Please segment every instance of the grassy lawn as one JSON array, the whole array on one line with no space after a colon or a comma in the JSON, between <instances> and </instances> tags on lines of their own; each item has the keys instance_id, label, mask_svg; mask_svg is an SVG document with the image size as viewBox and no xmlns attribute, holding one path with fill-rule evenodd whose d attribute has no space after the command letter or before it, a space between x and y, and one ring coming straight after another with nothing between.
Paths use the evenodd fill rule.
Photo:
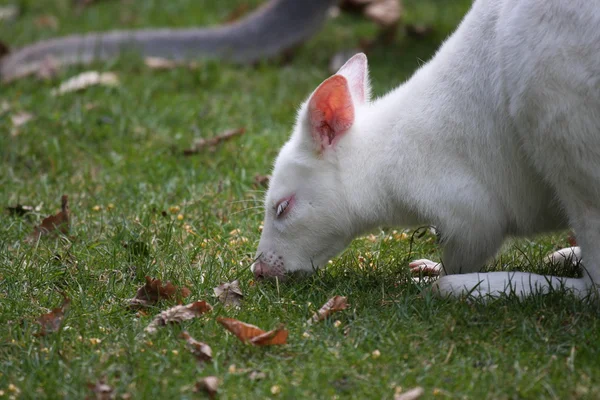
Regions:
<instances>
[{"instance_id":1,"label":"grassy lawn","mask_svg":"<svg viewBox=\"0 0 600 400\"><path fill-rule=\"evenodd\" d=\"M559 293L527 300L503 299L487 305L438 299L408 277L407 262L414 258L440 258L434 235L426 234L411 241L400 231L384 230L358 240L324 270L309 279L281 284L255 284L249 268L260 235L262 187L254 182L255 175L268 175L271 163L289 133L297 105L328 75L329 58L336 52L356 46L362 38L376 36L376 29L358 16L344 15L328 22L324 30L297 51L291 63L271 62L251 67L232 66L213 61L201 61L197 69L150 70L138 57L63 70L57 78L44 82L31 77L0 87L0 206L21 204L39 208L26 216L13 216L3 211L0 226L0 398L81 398L94 395L87 386L104 376L118 398L197 398L193 384L203 376L216 375L220 380L219 398L357 398L391 399L399 388L424 387L426 398L512 399L523 398L600 398L600 311ZM21 3L22 15L13 22L0 22L0 39L14 47L40 39L74 32L132 27L219 24L239 2L198 0L102 1L77 14L70 0L0 0L0 4ZM436 33L421 40L398 35L395 44L376 46L369 55L374 94L381 95L407 78L423 60L427 60L469 7L470 1L405 1L407 22L433 24ZM206 300L215 306L208 316L160 329L154 336L144 335L144 328L156 313L176 303L165 300L141 315L125 307L147 275L190 288L189 300ZM551 270L541 263L544 253L567 245L567 233L510 243L489 267L573 275L573 271ZM214 321L218 315L232 317L269 329L283 322L290 333L287 346L257 347L242 344ZM121 81L117 88L97 87L58 97L49 94L61 81L91 68L116 73ZM42 218L59 210L61 194L68 194L72 216L70 235L29 243L25 240ZM61 331L38 337L36 318L61 304L61 291L73 300ZM181 153L196 139L210 137L239 126L247 132L211 150L185 158ZM225 309L213 296L213 286L239 278L245 296L241 309ZM332 295L348 296L351 307L328 320L307 328L305 321ZM178 335L184 330L213 348L213 361L200 368ZM15 129L10 117L21 112L33 113L33 120ZM57 28L35 24L43 14L57 17ZM251 380L250 371L265 372L265 379Z\"/></svg>"}]
</instances>

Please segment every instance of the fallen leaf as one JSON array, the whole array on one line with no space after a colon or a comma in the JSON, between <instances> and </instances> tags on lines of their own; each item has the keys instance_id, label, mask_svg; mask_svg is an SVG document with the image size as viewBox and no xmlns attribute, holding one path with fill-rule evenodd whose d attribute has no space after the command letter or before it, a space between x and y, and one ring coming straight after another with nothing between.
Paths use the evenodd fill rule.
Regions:
<instances>
[{"instance_id":1,"label":"fallen leaf","mask_svg":"<svg viewBox=\"0 0 600 400\"><path fill-rule=\"evenodd\" d=\"M61 307L55 308L50 312L42 315L38 318L36 322L40 325L40 330L34 336L44 336L50 333L57 332L60 328L64 319L65 314L68 310L70 306L71 300L63 294L63 302Z\"/></svg>"},{"instance_id":2,"label":"fallen leaf","mask_svg":"<svg viewBox=\"0 0 600 400\"><path fill-rule=\"evenodd\" d=\"M46 15L42 15L35 18L34 21L35 26L39 28L49 28L53 30L57 30L59 25L59 22L57 18L53 15L48 14Z\"/></svg>"},{"instance_id":3,"label":"fallen leaf","mask_svg":"<svg viewBox=\"0 0 600 400\"><path fill-rule=\"evenodd\" d=\"M9 214L17 216L22 216L30 212L34 211L34 207L25 205L17 204L16 206L10 207L6 207L6 211L7 210Z\"/></svg>"},{"instance_id":4,"label":"fallen leaf","mask_svg":"<svg viewBox=\"0 0 600 400\"><path fill-rule=\"evenodd\" d=\"M117 86L119 83L117 75L110 72L100 73L96 71L88 71L71 78L61 84L58 88L51 91L51 95L62 95L66 93L82 90L90 86L98 85L113 86Z\"/></svg>"},{"instance_id":5,"label":"fallen leaf","mask_svg":"<svg viewBox=\"0 0 600 400\"><path fill-rule=\"evenodd\" d=\"M102 378L95 383L88 383L88 386L93 393L94 391L95 399L98 400L110 400L115 398L113 393L114 389L106 383L106 378Z\"/></svg>"},{"instance_id":6,"label":"fallen leaf","mask_svg":"<svg viewBox=\"0 0 600 400\"><path fill-rule=\"evenodd\" d=\"M222 142L230 139L236 136L239 136L245 133L245 128L239 128L226 131L219 135L212 138L206 139L200 139L195 142L190 149L183 150L183 154L187 156L198 153L205 148L213 148Z\"/></svg>"},{"instance_id":7,"label":"fallen leaf","mask_svg":"<svg viewBox=\"0 0 600 400\"><path fill-rule=\"evenodd\" d=\"M16 128L17 128L25 124L34 118L34 115L28 112L23 111L18 113L11 115L11 119L12 125Z\"/></svg>"},{"instance_id":8,"label":"fallen leaf","mask_svg":"<svg viewBox=\"0 0 600 400\"><path fill-rule=\"evenodd\" d=\"M567 238L567 240L569 244L571 247L575 247L578 246L577 243L576 237L574 232L570 232Z\"/></svg>"},{"instance_id":9,"label":"fallen leaf","mask_svg":"<svg viewBox=\"0 0 600 400\"><path fill-rule=\"evenodd\" d=\"M106 383L106 378L102 378L95 383L96 384L88 383L89 388L95 395L95 400L110 400L115 398L113 393L114 389Z\"/></svg>"},{"instance_id":10,"label":"fallen leaf","mask_svg":"<svg viewBox=\"0 0 600 400\"><path fill-rule=\"evenodd\" d=\"M239 307L241 306L241 302L244 296L239 285L239 280L235 280L229 283L224 283L214 288L214 293L220 302L226 306L232 306Z\"/></svg>"},{"instance_id":11,"label":"fallen leaf","mask_svg":"<svg viewBox=\"0 0 600 400\"><path fill-rule=\"evenodd\" d=\"M42 220L41 224L35 227L33 233L29 236L28 240L33 241L39 240L43 236L49 235L56 232L57 230L66 235L69 231L69 220L70 214L68 204L68 196L64 194L61 198L61 211L55 215L52 215Z\"/></svg>"},{"instance_id":12,"label":"fallen leaf","mask_svg":"<svg viewBox=\"0 0 600 400\"><path fill-rule=\"evenodd\" d=\"M429 35L434 31L433 27L429 25L419 24L407 24L405 27L405 31L408 36L419 39L425 37Z\"/></svg>"},{"instance_id":13,"label":"fallen leaf","mask_svg":"<svg viewBox=\"0 0 600 400\"><path fill-rule=\"evenodd\" d=\"M271 178L271 176L269 175L258 175L258 174L254 176L254 183L259 186L267 187Z\"/></svg>"},{"instance_id":14,"label":"fallen leaf","mask_svg":"<svg viewBox=\"0 0 600 400\"><path fill-rule=\"evenodd\" d=\"M138 289L135 297L128 300L128 306L133 309L150 306L155 304L160 300L164 299L168 300L175 299L181 304L182 299L188 297L191 293L189 289L185 287L180 288L174 285L169 281L163 285L161 279L154 279L148 276L145 276L146 284Z\"/></svg>"},{"instance_id":15,"label":"fallen leaf","mask_svg":"<svg viewBox=\"0 0 600 400\"><path fill-rule=\"evenodd\" d=\"M400 0L380 0L378 1L372 2L365 7L364 12L365 16L383 28L389 28L397 25L400 19L402 11Z\"/></svg>"},{"instance_id":16,"label":"fallen leaf","mask_svg":"<svg viewBox=\"0 0 600 400\"><path fill-rule=\"evenodd\" d=\"M396 393L394 396L394 400L416 400L420 398L424 393L424 389L421 387L416 387L414 388L409 390L405 392Z\"/></svg>"},{"instance_id":17,"label":"fallen leaf","mask_svg":"<svg viewBox=\"0 0 600 400\"><path fill-rule=\"evenodd\" d=\"M7 5L5 6L1 6L0 9L0 21L11 21L17 18L19 14L19 8L15 5Z\"/></svg>"},{"instance_id":18,"label":"fallen leaf","mask_svg":"<svg viewBox=\"0 0 600 400\"><path fill-rule=\"evenodd\" d=\"M203 378L196 382L195 389L196 392L203 391L208 394L210 399L214 399L217 393L218 389L219 382L217 377L213 376L208 376Z\"/></svg>"},{"instance_id":19,"label":"fallen leaf","mask_svg":"<svg viewBox=\"0 0 600 400\"><path fill-rule=\"evenodd\" d=\"M217 322L219 323L243 342L259 346L274 345L279 345L287 343L288 331L284 329L282 324L275 329L267 332L253 325L245 323L241 321L230 318L217 317Z\"/></svg>"},{"instance_id":20,"label":"fallen leaf","mask_svg":"<svg viewBox=\"0 0 600 400\"><path fill-rule=\"evenodd\" d=\"M335 296L329 300L306 322L310 324L321 321L329 317L332 313L346 309L348 306L347 301L347 297L341 296Z\"/></svg>"},{"instance_id":21,"label":"fallen leaf","mask_svg":"<svg viewBox=\"0 0 600 400\"><path fill-rule=\"evenodd\" d=\"M173 324L196 318L207 312L212 311L212 306L204 301L199 301L186 305L179 305L168 309L159 313L149 325L145 328L145 332L152 334L156 332L159 326L164 326L170 323Z\"/></svg>"},{"instance_id":22,"label":"fallen leaf","mask_svg":"<svg viewBox=\"0 0 600 400\"><path fill-rule=\"evenodd\" d=\"M248 376L249 379L254 381L259 380L265 379L267 374L261 371L255 371L257 370L250 372Z\"/></svg>"},{"instance_id":23,"label":"fallen leaf","mask_svg":"<svg viewBox=\"0 0 600 400\"><path fill-rule=\"evenodd\" d=\"M186 340L188 350L196 357L198 361L202 361L207 362L212 360L212 350L209 345L198 341L191 337L187 331L181 333L180 337Z\"/></svg>"}]
</instances>

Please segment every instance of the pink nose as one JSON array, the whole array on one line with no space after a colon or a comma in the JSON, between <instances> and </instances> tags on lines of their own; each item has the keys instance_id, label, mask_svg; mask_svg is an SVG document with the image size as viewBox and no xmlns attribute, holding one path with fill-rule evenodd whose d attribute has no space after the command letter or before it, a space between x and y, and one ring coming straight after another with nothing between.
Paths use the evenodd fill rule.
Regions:
<instances>
[{"instance_id":1,"label":"pink nose","mask_svg":"<svg viewBox=\"0 0 600 400\"><path fill-rule=\"evenodd\" d=\"M267 265L263 262L259 260L254 263L253 267L253 271L255 279L261 279L269 275L269 269Z\"/></svg>"}]
</instances>

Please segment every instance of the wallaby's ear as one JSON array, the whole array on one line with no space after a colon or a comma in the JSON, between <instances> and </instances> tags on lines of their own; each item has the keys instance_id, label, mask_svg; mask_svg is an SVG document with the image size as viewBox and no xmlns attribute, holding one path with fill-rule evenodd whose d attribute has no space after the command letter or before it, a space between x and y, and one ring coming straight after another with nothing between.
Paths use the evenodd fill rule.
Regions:
<instances>
[{"instance_id":1,"label":"wallaby's ear","mask_svg":"<svg viewBox=\"0 0 600 400\"><path fill-rule=\"evenodd\" d=\"M308 103L308 113L311 132L317 151L321 152L325 149L334 145L341 136L351 127L354 122L354 107L347 79L340 75L334 75L323 82L315 91L312 95Z\"/></svg>"},{"instance_id":2,"label":"wallaby's ear","mask_svg":"<svg viewBox=\"0 0 600 400\"><path fill-rule=\"evenodd\" d=\"M371 92L368 71L368 63L366 55L363 53L358 53L352 57L341 67L337 73L337 75L342 75L347 79L354 101L359 104L363 104L369 101Z\"/></svg>"}]
</instances>

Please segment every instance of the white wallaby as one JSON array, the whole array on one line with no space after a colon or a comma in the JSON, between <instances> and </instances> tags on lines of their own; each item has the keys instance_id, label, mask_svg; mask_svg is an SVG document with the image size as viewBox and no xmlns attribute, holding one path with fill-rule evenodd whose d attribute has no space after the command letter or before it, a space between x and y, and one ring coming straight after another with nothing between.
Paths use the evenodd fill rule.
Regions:
<instances>
[{"instance_id":1,"label":"white wallaby","mask_svg":"<svg viewBox=\"0 0 600 400\"><path fill-rule=\"evenodd\" d=\"M319 268L341 251L357 236L380 226L435 225L442 234L444 269L425 259L425 268L438 269L441 277L433 286L441 295L460 296L467 294L485 297L511 293L521 297L555 288L570 290L582 298L595 291L600 281L600 9L597 2L584 0L477 0L454 34L443 45L440 50L405 83L379 99L371 101L366 56L360 53L352 58L336 74L323 82L300 108L293 133L277 157L265 205L266 215L253 272L258 277L283 276L286 272ZM540 233L574 227L585 264L583 278L573 279L512 272L478 273L485 262L497 252L506 237Z\"/></svg>"}]
</instances>

